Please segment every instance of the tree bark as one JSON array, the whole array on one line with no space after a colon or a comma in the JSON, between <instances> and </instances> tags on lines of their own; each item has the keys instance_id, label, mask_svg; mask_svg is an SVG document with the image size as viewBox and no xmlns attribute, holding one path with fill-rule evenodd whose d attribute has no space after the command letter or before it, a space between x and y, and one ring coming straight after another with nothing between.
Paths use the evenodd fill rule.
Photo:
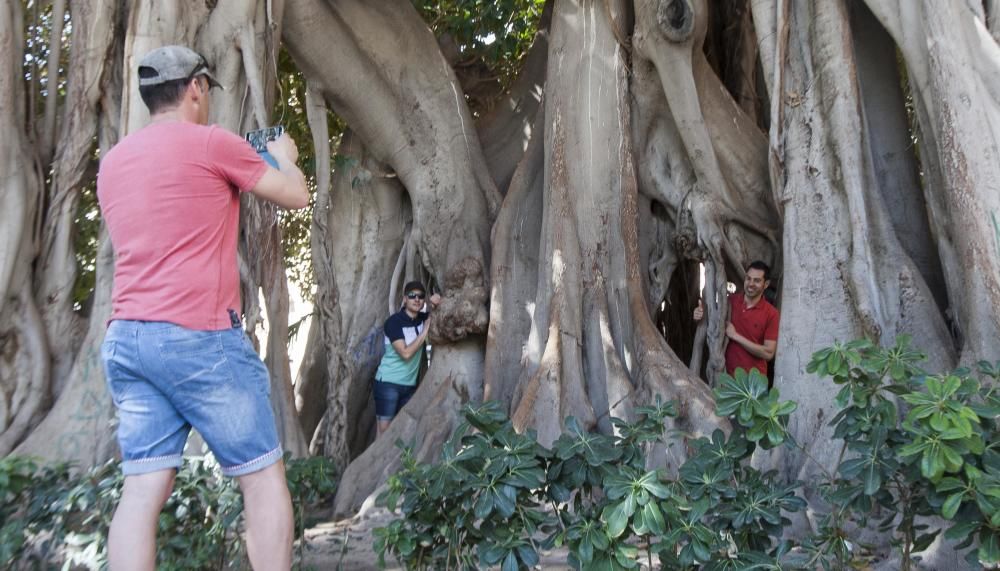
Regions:
<instances>
[{"instance_id":1,"label":"tree bark","mask_svg":"<svg viewBox=\"0 0 1000 571\"><path fill-rule=\"evenodd\" d=\"M329 105L350 124L374 159L386 165L406 189L412 205L413 224L409 237L419 260L445 296L432 321L430 337L435 349L434 362L407 410L421 410L419 425L434 417L434 430L418 431L417 447L430 453L430 443L442 441L458 421L458 405L450 399L432 399L433 409L414 408L439 387L448 387L461 402L481 398L482 334L486 332L490 221L499 203L499 195L487 168L468 108L462 96L455 76L442 55L435 40L410 3L399 0L376 3L348 1L327 5L310 0L287 5L285 36L295 61L321 92ZM350 466L344 480L358 473L374 475L393 463L394 456L365 453ZM369 494L379 480L361 482L356 490L344 485L338 490L337 506L357 505L357 494ZM403 421L396 421L380 441L391 443L405 431ZM410 275L417 275L416 263L410 263ZM338 390L331 384L330 396ZM349 82L343 78L364 78Z\"/></svg>"},{"instance_id":2,"label":"tree bark","mask_svg":"<svg viewBox=\"0 0 1000 571\"><path fill-rule=\"evenodd\" d=\"M882 343L891 343L902 333L913 335L913 344L927 351L935 368L949 369L955 362L954 346L931 294L921 276L900 245L878 187L875 156L885 152L883 139L873 135L865 119L860 85L846 4L824 1L793 3L788 14L790 31L784 77L783 105L787 106L781 120L770 128L782 133L784 179L776 192L783 201L785 266L775 380L782 397L799 403L788 428L803 451L783 449L755 458L755 462L777 468L786 479L806 482L804 493L813 511L825 509L813 483L834 470L842 443L834 439L829 422L837 386L803 372L813 352L834 343L865 336Z\"/></svg>"},{"instance_id":3,"label":"tree bark","mask_svg":"<svg viewBox=\"0 0 1000 571\"><path fill-rule=\"evenodd\" d=\"M505 194L530 140L536 133L533 123L542 101L549 47L549 29L554 1L550 0L546 3L531 47L509 92L492 111L477 122L477 128L488 167L497 189Z\"/></svg>"},{"instance_id":4,"label":"tree bark","mask_svg":"<svg viewBox=\"0 0 1000 571\"><path fill-rule=\"evenodd\" d=\"M36 297L45 320L47 337L51 347L53 392L58 395L64 385L87 326L73 308L77 268L74 221L77 214L80 194L84 186L92 183L98 124L102 115L101 100L105 89L117 89L108 80L113 74L112 67L118 63L114 50L121 48L118 31L120 3L112 0L72 0L70 9L74 24L72 29L66 93L60 124L58 143L42 150L43 157L52 157L52 182L48 190L37 273L39 286ZM55 108L49 105L57 98L49 97L46 103L46 133L55 131Z\"/></svg>"},{"instance_id":5,"label":"tree bark","mask_svg":"<svg viewBox=\"0 0 1000 571\"><path fill-rule=\"evenodd\" d=\"M383 352L382 324L388 315L387 302L394 285L393 274L395 263L404 252L406 237L412 224L412 216L405 192L397 179L384 176L385 165L374 160L351 130L342 135L338 156L352 164L334 172L332 191L323 210L317 213L313 231L318 234L314 256L318 289L317 314L322 351L327 355L323 377L327 383L322 432L316 435L322 442L321 452L333 459L341 470L369 444L374 423L374 410L370 406L371 383Z\"/></svg>"},{"instance_id":6,"label":"tree bark","mask_svg":"<svg viewBox=\"0 0 1000 571\"><path fill-rule=\"evenodd\" d=\"M981 359L995 361L1000 354L1000 259L1000 193L996 184L1000 177L1000 149L994 140L1000 126L1000 46L990 35L981 16L966 3L896 2L889 0L871 0L866 3L894 39L903 55L916 97L925 169L930 172L926 197L947 283L950 315L961 335L960 363L971 364Z\"/></svg>"},{"instance_id":7,"label":"tree bark","mask_svg":"<svg viewBox=\"0 0 1000 571\"><path fill-rule=\"evenodd\" d=\"M6 236L0 242L0 401L0 454L6 455L24 436L33 425L50 395L49 353L32 286L32 263L37 247L35 223L40 206L39 199L43 185L25 127L34 128L34 121L25 121L25 85L22 70L23 48L21 3L17 2L0 7L0 45L8 47L0 57L0 126L8 135L6 143L0 149L0 220Z\"/></svg>"},{"instance_id":8,"label":"tree bark","mask_svg":"<svg viewBox=\"0 0 1000 571\"><path fill-rule=\"evenodd\" d=\"M671 351L652 323L639 245L638 198L631 141L629 86L626 71L628 55L621 43L621 20L611 21L600 2L555 2L550 42L549 62L544 113L533 132L544 132L544 139L532 139L503 205L494 236L493 301L487 357L486 394L509 403L513 422L520 429L535 428L542 443L550 443L561 433L563 419L574 415L582 425L610 431L610 416L630 418L634 406L651 402L658 396L665 401L680 397L683 405L677 426L697 435L713 428L710 396L705 385L692 376ZM671 465L683 459L659 457L655 462Z\"/></svg>"}]
</instances>

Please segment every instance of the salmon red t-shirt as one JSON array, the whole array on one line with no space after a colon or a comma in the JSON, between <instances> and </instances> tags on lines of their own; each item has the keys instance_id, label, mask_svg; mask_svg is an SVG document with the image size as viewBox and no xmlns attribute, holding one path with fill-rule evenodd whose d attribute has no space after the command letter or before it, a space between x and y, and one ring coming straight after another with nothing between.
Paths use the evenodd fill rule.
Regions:
<instances>
[{"instance_id":1,"label":"salmon red t-shirt","mask_svg":"<svg viewBox=\"0 0 1000 571\"><path fill-rule=\"evenodd\" d=\"M116 257L111 320L167 321L194 330L217 330L232 326L228 310L241 311L237 254L240 191L251 190L267 170L267 165L245 140L222 128L183 122L154 123L124 138L101 159L96 192Z\"/></svg>"},{"instance_id":2,"label":"salmon red t-shirt","mask_svg":"<svg viewBox=\"0 0 1000 571\"><path fill-rule=\"evenodd\" d=\"M741 291L730 295L729 299L731 312L730 319L737 332L756 344L761 345L768 340L777 340L780 315L776 308L764 299L760 299L753 307L747 307L745 297ZM730 340L725 353L725 361L727 373L732 375L738 367L748 371L753 368L757 369L766 376L768 372L768 363L763 359L757 357L748 352L744 347L735 341Z\"/></svg>"}]
</instances>

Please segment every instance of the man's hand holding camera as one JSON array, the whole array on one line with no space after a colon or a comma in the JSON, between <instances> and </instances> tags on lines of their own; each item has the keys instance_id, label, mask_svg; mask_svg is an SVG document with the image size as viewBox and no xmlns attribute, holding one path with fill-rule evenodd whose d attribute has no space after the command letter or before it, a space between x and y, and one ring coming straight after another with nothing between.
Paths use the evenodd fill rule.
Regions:
<instances>
[{"instance_id":1,"label":"man's hand holding camera","mask_svg":"<svg viewBox=\"0 0 1000 571\"><path fill-rule=\"evenodd\" d=\"M276 139L267 142L266 147L269 153L276 159L283 170L287 164L295 165L298 158L298 151L295 142L286 132Z\"/></svg>"}]
</instances>

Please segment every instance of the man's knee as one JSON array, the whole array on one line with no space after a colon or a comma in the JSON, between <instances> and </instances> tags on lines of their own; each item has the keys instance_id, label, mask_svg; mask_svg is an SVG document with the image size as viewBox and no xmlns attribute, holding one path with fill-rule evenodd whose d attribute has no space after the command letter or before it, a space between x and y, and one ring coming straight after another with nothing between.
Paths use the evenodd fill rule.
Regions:
<instances>
[{"instance_id":1,"label":"man's knee","mask_svg":"<svg viewBox=\"0 0 1000 571\"><path fill-rule=\"evenodd\" d=\"M172 491L175 479L176 472L173 468L142 474L125 476L123 487L123 502L128 502L131 509L148 509L158 512L166 502Z\"/></svg>"},{"instance_id":2,"label":"man's knee","mask_svg":"<svg viewBox=\"0 0 1000 571\"><path fill-rule=\"evenodd\" d=\"M263 469L246 475L238 476L237 480L244 495L253 498L258 495L282 497L288 493L283 461L279 460Z\"/></svg>"}]
</instances>

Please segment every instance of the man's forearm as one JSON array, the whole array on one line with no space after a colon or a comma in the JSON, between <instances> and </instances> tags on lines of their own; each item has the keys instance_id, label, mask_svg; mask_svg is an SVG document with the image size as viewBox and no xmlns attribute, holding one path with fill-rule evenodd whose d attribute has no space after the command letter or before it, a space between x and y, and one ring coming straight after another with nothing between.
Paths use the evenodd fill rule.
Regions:
<instances>
[{"instance_id":1,"label":"man's forearm","mask_svg":"<svg viewBox=\"0 0 1000 571\"><path fill-rule=\"evenodd\" d=\"M411 344L405 346L405 341L400 340L395 343L403 344L403 348L399 348L396 344L393 344L393 348L404 361L409 361L414 356L426 339L426 331L420 334Z\"/></svg>"},{"instance_id":2,"label":"man's forearm","mask_svg":"<svg viewBox=\"0 0 1000 571\"><path fill-rule=\"evenodd\" d=\"M753 356L766 360L770 360L773 356L773 352L763 345L758 345L738 333L731 338L738 343Z\"/></svg>"},{"instance_id":3,"label":"man's forearm","mask_svg":"<svg viewBox=\"0 0 1000 571\"><path fill-rule=\"evenodd\" d=\"M289 179L289 186L292 190L294 195L300 199L304 199L304 204L308 205L309 194L306 179L304 174L295 162L292 162L285 157L281 157L277 159L279 166L279 171Z\"/></svg>"}]
</instances>

